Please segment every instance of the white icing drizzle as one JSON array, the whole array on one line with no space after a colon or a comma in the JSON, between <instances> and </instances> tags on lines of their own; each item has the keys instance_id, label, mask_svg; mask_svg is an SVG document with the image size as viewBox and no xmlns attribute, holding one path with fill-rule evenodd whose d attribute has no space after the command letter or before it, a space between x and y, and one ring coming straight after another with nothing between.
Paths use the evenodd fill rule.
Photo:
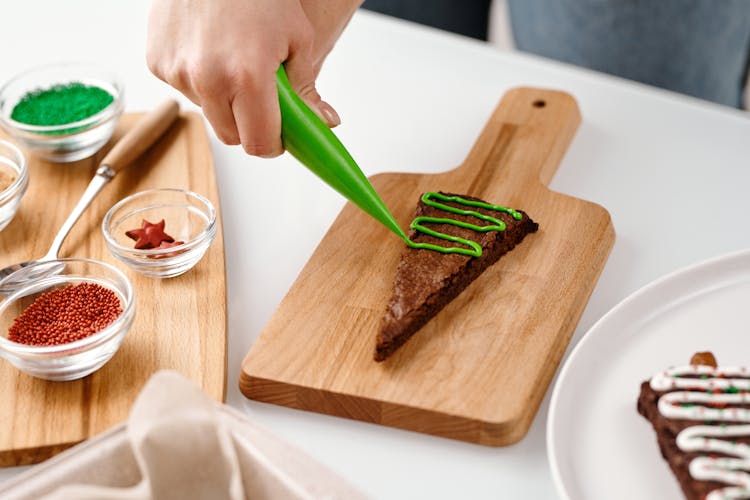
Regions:
<instances>
[{"instance_id":1,"label":"white icing drizzle","mask_svg":"<svg viewBox=\"0 0 750 500\"><path fill-rule=\"evenodd\" d=\"M750 393L732 394L712 394L701 392L678 391L665 394L659 400L658 405L660 413L668 418L694 420L706 420L728 422L745 422L750 423L750 410L741 408L713 408L695 404L698 403L735 405L746 404L750 405ZM681 407L681 403L691 404L691 407Z\"/></svg>"},{"instance_id":2,"label":"white icing drizzle","mask_svg":"<svg viewBox=\"0 0 750 500\"><path fill-rule=\"evenodd\" d=\"M750 378L732 379L716 377L750 377L750 371L745 367L732 367L714 368L710 366L698 365L687 365L689 366L673 367L657 374L650 380L650 387L656 391L664 391L677 388L702 389L726 388L733 386L740 390L750 390ZM678 378L687 375L696 376L707 375L708 379Z\"/></svg>"},{"instance_id":3,"label":"white icing drizzle","mask_svg":"<svg viewBox=\"0 0 750 500\"><path fill-rule=\"evenodd\" d=\"M750 499L750 446L735 442L732 438L750 436L750 410L738 406L750 404L750 373L746 367L724 367L716 368L700 365L690 365L671 368L652 377L649 385L656 391L676 391L662 395L658 402L658 410L665 418L714 422L722 422L718 425L696 425L688 427L679 433L676 439L677 446L684 452L695 452L720 453L729 457L700 456L691 461L688 471L695 480L723 482L729 486L712 491L705 500ZM722 392L730 388L734 392Z\"/></svg>"}]
</instances>

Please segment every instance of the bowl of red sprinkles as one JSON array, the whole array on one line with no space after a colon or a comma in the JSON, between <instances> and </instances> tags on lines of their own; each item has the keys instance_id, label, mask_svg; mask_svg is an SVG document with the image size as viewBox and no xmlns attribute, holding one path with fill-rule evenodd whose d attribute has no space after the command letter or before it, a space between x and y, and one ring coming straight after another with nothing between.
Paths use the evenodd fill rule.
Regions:
<instances>
[{"instance_id":1,"label":"bowl of red sprinkles","mask_svg":"<svg viewBox=\"0 0 750 500\"><path fill-rule=\"evenodd\" d=\"M39 262L22 269L6 278L25 283L0 301L0 355L22 371L34 377L50 380L65 381L81 378L99 369L115 354L132 324L135 314L135 304L133 288L129 280L121 271L106 263L88 259L60 259L55 261Z\"/></svg>"},{"instance_id":2,"label":"bowl of red sprinkles","mask_svg":"<svg viewBox=\"0 0 750 500\"><path fill-rule=\"evenodd\" d=\"M148 277L167 278L178 276L188 271L198 263L214 240L218 231L217 214L213 204L203 196L188 190L172 188L164 188L143 191L132 195L115 204L106 214L102 223L102 232L111 254L132 269Z\"/></svg>"}]
</instances>

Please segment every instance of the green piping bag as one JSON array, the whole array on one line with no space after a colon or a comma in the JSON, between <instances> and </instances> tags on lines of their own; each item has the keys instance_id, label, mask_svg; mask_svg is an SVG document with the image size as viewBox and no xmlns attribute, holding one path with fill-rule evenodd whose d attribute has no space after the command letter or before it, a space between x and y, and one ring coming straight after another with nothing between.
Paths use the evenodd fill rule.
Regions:
<instances>
[{"instance_id":1,"label":"green piping bag","mask_svg":"<svg viewBox=\"0 0 750 500\"><path fill-rule=\"evenodd\" d=\"M329 128L302 100L293 90L282 64L277 72L277 84L282 122L282 139L285 149L326 183L401 238L407 240L406 235L376 191L338 138Z\"/></svg>"}]
</instances>

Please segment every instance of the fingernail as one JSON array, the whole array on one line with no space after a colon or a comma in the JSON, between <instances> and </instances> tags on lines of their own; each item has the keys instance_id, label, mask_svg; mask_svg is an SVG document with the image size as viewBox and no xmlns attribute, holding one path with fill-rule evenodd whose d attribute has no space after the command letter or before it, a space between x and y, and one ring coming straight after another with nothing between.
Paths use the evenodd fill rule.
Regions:
<instances>
[{"instance_id":1,"label":"fingernail","mask_svg":"<svg viewBox=\"0 0 750 500\"><path fill-rule=\"evenodd\" d=\"M335 110L326 102L321 102L319 108L328 126L332 128L340 125L341 121L339 116Z\"/></svg>"}]
</instances>

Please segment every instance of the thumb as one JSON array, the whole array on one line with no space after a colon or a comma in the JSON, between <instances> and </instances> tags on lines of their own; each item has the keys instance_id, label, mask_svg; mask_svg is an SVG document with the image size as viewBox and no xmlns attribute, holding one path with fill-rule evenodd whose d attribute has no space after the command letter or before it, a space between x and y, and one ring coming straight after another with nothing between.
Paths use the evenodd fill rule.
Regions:
<instances>
[{"instance_id":1,"label":"thumb","mask_svg":"<svg viewBox=\"0 0 750 500\"><path fill-rule=\"evenodd\" d=\"M318 116L327 125L331 128L335 127L341 123L340 117L333 107L326 102L322 100L315 86L315 73L310 55L308 49L299 49L291 54L284 64L286 72L292 87L300 97Z\"/></svg>"}]
</instances>

